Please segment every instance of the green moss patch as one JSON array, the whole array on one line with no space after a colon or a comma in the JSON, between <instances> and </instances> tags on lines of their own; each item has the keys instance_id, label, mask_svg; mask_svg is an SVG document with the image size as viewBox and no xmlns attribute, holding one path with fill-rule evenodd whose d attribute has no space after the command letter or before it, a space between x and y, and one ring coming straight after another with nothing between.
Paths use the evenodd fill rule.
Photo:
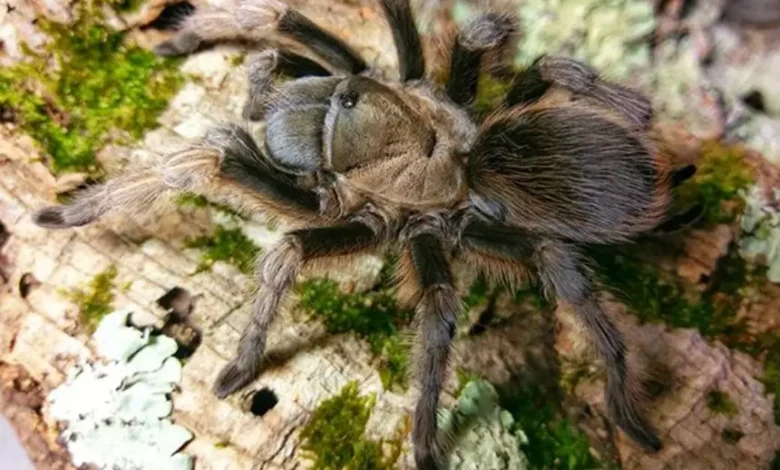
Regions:
<instances>
[{"instance_id":1,"label":"green moss patch","mask_svg":"<svg viewBox=\"0 0 780 470\"><path fill-rule=\"evenodd\" d=\"M238 218L243 219L244 217L232 208L224 204L217 203L210 201L204 196L192 193L183 193L176 198L176 203L182 207L189 207L204 208L209 207Z\"/></svg>"},{"instance_id":2,"label":"green moss patch","mask_svg":"<svg viewBox=\"0 0 780 470\"><path fill-rule=\"evenodd\" d=\"M707 141L702 144L700 156L696 163L697 171L693 178L684 183L678 190L678 197L683 204L692 205L698 203L703 205L704 211L703 221L710 224L721 223L731 223L744 209L744 202L740 194L744 190L754 181L753 172L744 159L745 150L739 144L729 144L713 141Z\"/></svg>"},{"instance_id":3,"label":"green moss patch","mask_svg":"<svg viewBox=\"0 0 780 470\"><path fill-rule=\"evenodd\" d=\"M303 442L302 447L313 462L311 470L378 470L393 469L401 454L402 448L401 439L385 441L378 441L367 439L364 434L376 399L373 395L361 396L358 389L357 382L353 381L346 385L338 395L322 401L314 412L310 420L302 430L300 436Z\"/></svg>"},{"instance_id":4,"label":"green moss patch","mask_svg":"<svg viewBox=\"0 0 780 470\"><path fill-rule=\"evenodd\" d=\"M689 300L684 284L673 275L661 272L656 266L613 249L596 249L592 254L597 263L597 271L603 283L643 322L663 322L671 326L681 328L696 328L706 337L719 339L731 346L738 346L744 342L744 328L736 319L736 314L749 288L753 272L735 248L723 259L716 278L698 300Z\"/></svg>"},{"instance_id":5,"label":"green moss patch","mask_svg":"<svg viewBox=\"0 0 780 470\"><path fill-rule=\"evenodd\" d=\"M521 430L526 435L528 443L521 448L529 462L529 469L540 470L589 470L602 467L591 454L589 440L573 421L566 418L557 408L555 404L560 402L562 398L560 390L546 390L541 387L529 385L512 389L500 391L500 402L502 407L511 413L515 421L518 434Z\"/></svg>"},{"instance_id":6,"label":"green moss patch","mask_svg":"<svg viewBox=\"0 0 780 470\"><path fill-rule=\"evenodd\" d=\"M708 393L707 398L707 406L713 413L731 416L736 415L739 411L737 406L727 393L719 390L713 390Z\"/></svg>"},{"instance_id":7,"label":"green moss patch","mask_svg":"<svg viewBox=\"0 0 780 470\"><path fill-rule=\"evenodd\" d=\"M116 267L112 265L104 271L95 276L92 280L82 287L75 288L64 293L67 298L78 305L79 311L79 324L89 332L93 332L102 319L105 316L113 311L112 304L115 298L114 290L115 288L114 282L118 273Z\"/></svg>"},{"instance_id":8,"label":"green moss patch","mask_svg":"<svg viewBox=\"0 0 780 470\"><path fill-rule=\"evenodd\" d=\"M385 389L397 385L405 388L407 382L406 375L408 367L408 345L402 333L403 327L408 324L413 315L412 311L399 308L391 291L385 287L363 293L346 293L341 291L338 284L331 279L314 278L301 283L298 287L301 309L322 318L328 332L333 334L353 332L370 344L372 353L380 358L380 372Z\"/></svg>"},{"instance_id":9,"label":"green moss patch","mask_svg":"<svg viewBox=\"0 0 780 470\"><path fill-rule=\"evenodd\" d=\"M139 139L146 130L157 126L157 119L182 83L177 67L179 61L159 58L151 52L128 43L123 32L116 31L107 26L98 4L80 2L74 15L76 19L72 24L64 25L42 19L36 24L51 37L42 53L26 49L27 61L0 70L0 108L10 113L14 120L37 141L50 160L51 169L56 173L69 171L100 172L95 157L97 151L109 142L130 138Z\"/></svg>"},{"instance_id":10,"label":"green moss patch","mask_svg":"<svg viewBox=\"0 0 780 470\"><path fill-rule=\"evenodd\" d=\"M209 236L203 236L186 240L184 245L188 248L194 248L203 250L196 273L210 269L216 261L223 261L233 265L246 275L253 272L255 259L260 255L261 249L257 246L242 232L240 228L228 229L220 225L216 225L213 234Z\"/></svg>"},{"instance_id":11,"label":"green moss patch","mask_svg":"<svg viewBox=\"0 0 780 470\"><path fill-rule=\"evenodd\" d=\"M780 336L775 335L770 338L770 343L766 349L766 356L764 362L764 373L762 380L766 388L766 392L770 394L774 394L774 415L776 423L780 423Z\"/></svg>"}]
</instances>

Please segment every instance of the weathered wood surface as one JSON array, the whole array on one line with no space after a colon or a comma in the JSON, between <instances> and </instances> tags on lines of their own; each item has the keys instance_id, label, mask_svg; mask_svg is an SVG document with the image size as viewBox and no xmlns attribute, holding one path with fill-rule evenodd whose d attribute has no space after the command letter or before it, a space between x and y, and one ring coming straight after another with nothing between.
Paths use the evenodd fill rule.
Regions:
<instances>
[{"instance_id":1,"label":"weathered wood surface","mask_svg":"<svg viewBox=\"0 0 780 470\"><path fill-rule=\"evenodd\" d=\"M37 151L32 141L7 124L0 129L0 361L1 410L11 419L38 468L69 468L67 454L56 441L57 426L47 418L43 397L63 380L70 365L93 354L87 336L77 325L77 308L58 291L77 286L113 264L118 268L117 282L131 285L126 292L118 292L115 307L130 307L145 321L159 323L165 314L155 302L176 286L197 297L190 320L204 331L204 342L185 365L181 391L174 395L174 420L192 430L196 437L184 450L196 457L197 469L291 469L307 467L299 448L298 432L320 400L334 395L350 380L359 380L361 391L377 393L377 404L369 424L369 435L391 437L413 409L416 392L413 388L404 394L384 391L368 345L349 335L328 336L320 325L298 323L287 313L271 329L269 347L278 360L246 392L220 402L209 391L219 369L232 355L247 314L253 281L228 264L217 263L212 270L192 275L198 264L198 253L184 248L185 238L209 232L212 223L208 209L168 209L154 217L111 218L92 227L64 231L44 231L29 222L30 212L54 200L55 192L68 183L54 178L42 163L34 161ZM612 435L603 418L603 395L599 376L578 385L576 408L592 413L584 421L595 442L613 442L624 469L766 468L780 442L780 433L772 418L772 402L759 381L761 366L754 358L705 340L693 330L674 330L658 325L637 325L628 318L622 322L638 355L664 365L671 388L651 403L651 412L667 446L657 455L645 456L620 434ZM246 68L230 60L239 50L222 47L190 57L182 68L202 78L185 86L162 118L160 129L148 133L136 149L109 147L99 157L111 174L204 132L212 123L238 119L246 92ZM541 339L549 326L536 315L517 313L518 306L508 306L502 321L479 336L459 338L456 362L500 385L522 377L531 357L548 357L552 344ZM338 2L317 1L295 3L357 47L368 61L391 73L395 66L391 40L373 3L366 0ZM712 270L731 239L728 227L690 235L669 268L695 280ZM566 312L558 312L559 329L556 347L565 359L582 353L582 340ZM245 411L248 393L263 387L273 389L280 403L261 419ZM705 396L714 388L726 390L738 402L739 414L727 417L708 411ZM20 7L13 15L30 15L38 11L57 17L68 13L57 2L35 2ZM365 259L354 280L369 284L376 273L376 260ZM260 222L247 223L269 245L279 237ZM746 435L735 444L724 441L722 431L736 426ZM24 18L0 17L13 27L25 25ZM763 313L774 308L764 305L754 317L761 326ZM152 35L135 34L140 42L153 42ZM413 468L407 451L400 468ZM780 298L775 290L767 302L771 306Z\"/></svg>"}]
</instances>

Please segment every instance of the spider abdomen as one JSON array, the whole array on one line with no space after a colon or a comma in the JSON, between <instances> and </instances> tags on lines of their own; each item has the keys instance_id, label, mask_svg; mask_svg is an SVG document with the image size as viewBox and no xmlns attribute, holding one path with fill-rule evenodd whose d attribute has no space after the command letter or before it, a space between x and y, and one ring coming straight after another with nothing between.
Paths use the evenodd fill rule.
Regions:
<instances>
[{"instance_id":1,"label":"spider abdomen","mask_svg":"<svg viewBox=\"0 0 780 470\"><path fill-rule=\"evenodd\" d=\"M536 232L582 242L609 242L622 240L655 227L662 219L669 201L667 180L649 138L642 132L606 114L577 105L565 107L534 107L498 115L489 121L477 142L469 160L469 183L475 193L505 207L507 223Z\"/></svg>"}]
</instances>

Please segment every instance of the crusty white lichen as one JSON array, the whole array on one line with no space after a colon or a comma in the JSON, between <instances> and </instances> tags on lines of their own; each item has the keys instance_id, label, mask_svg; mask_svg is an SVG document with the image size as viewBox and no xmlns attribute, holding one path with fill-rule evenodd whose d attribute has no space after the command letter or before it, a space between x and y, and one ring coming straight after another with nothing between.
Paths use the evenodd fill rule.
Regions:
<instances>
[{"instance_id":1,"label":"crusty white lichen","mask_svg":"<svg viewBox=\"0 0 780 470\"><path fill-rule=\"evenodd\" d=\"M528 442L522 432L517 435L513 434L514 421L510 413L498 406L498 395L495 389L489 382L482 380L474 380L467 383L463 388L454 407L441 412L439 418L440 429L455 438L453 451L450 457L450 469L455 470L522 470L528 467L527 459L519 449L520 445Z\"/></svg>"},{"instance_id":2,"label":"crusty white lichen","mask_svg":"<svg viewBox=\"0 0 780 470\"><path fill-rule=\"evenodd\" d=\"M767 277L771 282L780 283L780 212L777 208L777 204L780 200L780 188L775 188L773 193L774 205L765 198L761 189L757 186L743 194L746 204L741 223L743 232L740 242L740 253L747 260L754 263L763 265L767 267Z\"/></svg>"},{"instance_id":3,"label":"crusty white lichen","mask_svg":"<svg viewBox=\"0 0 780 470\"><path fill-rule=\"evenodd\" d=\"M142 331L127 324L130 311L123 310L109 314L100 323L93 337L96 350L103 360L81 364L70 371L65 382L48 395L49 414L52 418L65 423L61 437L66 444L76 466L91 464L102 469L140 470L144 469L175 470L190 470L193 466L192 457L176 452L194 436L186 429L173 423L169 418L173 408L170 395L181 378L182 365L174 356L178 346L173 339L163 335L151 335L149 328Z\"/></svg>"}]
</instances>

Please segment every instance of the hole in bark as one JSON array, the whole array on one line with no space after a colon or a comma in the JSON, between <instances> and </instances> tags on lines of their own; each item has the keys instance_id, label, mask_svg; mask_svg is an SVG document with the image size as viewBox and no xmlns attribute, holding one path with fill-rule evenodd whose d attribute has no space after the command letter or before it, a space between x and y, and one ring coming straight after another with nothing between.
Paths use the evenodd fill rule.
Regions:
<instances>
[{"instance_id":1,"label":"hole in bark","mask_svg":"<svg viewBox=\"0 0 780 470\"><path fill-rule=\"evenodd\" d=\"M19 293L22 298L26 298L30 293L34 289L41 286L41 282L35 278L33 274L28 272L23 274L20 279L19 284Z\"/></svg>"},{"instance_id":2,"label":"hole in bark","mask_svg":"<svg viewBox=\"0 0 780 470\"><path fill-rule=\"evenodd\" d=\"M195 298L185 289L178 287L174 287L157 300L157 304L168 312L165 324L161 330L162 333L174 339L177 343L178 349L174 356L180 359L191 357L202 342L202 334L199 328L189 322L189 317L194 308Z\"/></svg>"},{"instance_id":3,"label":"hole in bark","mask_svg":"<svg viewBox=\"0 0 780 470\"><path fill-rule=\"evenodd\" d=\"M8 283L11 276L11 264L9 259L7 258L0 252L0 285ZM5 225L0 220L0 250L1 250L8 241L10 237L10 233L7 229Z\"/></svg>"},{"instance_id":4,"label":"hole in bark","mask_svg":"<svg viewBox=\"0 0 780 470\"><path fill-rule=\"evenodd\" d=\"M10 234L7 229L5 225L0 220L0 248L2 248L7 242L10 237Z\"/></svg>"},{"instance_id":5,"label":"hole in bark","mask_svg":"<svg viewBox=\"0 0 780 470\"><path fill-rule=\"evenodd\" d=\"M757 90L754 90L742 97L742 101L750 108L755 111L761 112L765 112L766 110L765 104L763 96L761 92Z\"/></svg>"},{"instance_id":6,"label":"hole in bark","mask_svg":"<svg viewBox=\"0 0 780 470\"><path fill-rule=\"evenodd\" d=\"M142 30L147 29L167 30L174 29L188 16L192 14L195 10L195 8L189 1L183 1L166 5L158 17L154 20L141 28Z\"/></svg>"},{"instance_id":7,"label":"hole in bark","mask_svg":"<svg viewBox=\"0 0 780 470\"><path fill-rule=\"evenodd\" d=\"M253 415L261 417L277 405L278 399L275 393L269 387L265 387L254 393L251 400L250 411Z\"/></svg>"},{"instance_id":8,"label":"hole in bark","mask_svg":"<svg viewBox=\"0 0 780 470\"><path fill-rule=\"evenodd\" d=\"M496 313L496 299L494 294L489 299L488 304L480 314L476 322L472 324L468 332L468 335L473 336L477 336L483 334L487 329L495 317Z\"/></svg>"},{"instance_id":9,"label":"hole in bark","mask_svg":"<svg viewBox=\"0 0 780 470\"><path fill-rule=\"evenodd\" d=\"M191 313L194 308L195 299L187 290L177 286L171 289L156 301L157 304L168 312L169 316L179 321L184 321Z\"/></svg>"}]
</instances>

